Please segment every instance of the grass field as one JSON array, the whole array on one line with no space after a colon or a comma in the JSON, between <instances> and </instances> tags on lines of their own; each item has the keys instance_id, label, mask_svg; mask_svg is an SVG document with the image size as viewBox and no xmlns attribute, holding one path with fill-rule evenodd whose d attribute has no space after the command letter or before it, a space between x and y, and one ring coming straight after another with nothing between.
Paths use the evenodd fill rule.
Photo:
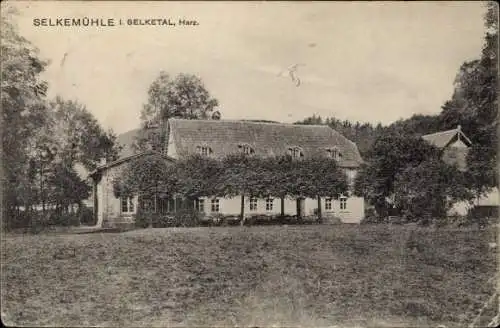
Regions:
<instances>
[{"instance_id":1,"label":"grass field","mask_svg":"<svg viewBox=\"0 0 500 328\"><path fill-rule=\"evenodd\" d=\"M287 226L162 229L148 229L112 234L14 236L3 238L2 265L2 318L6 324L65 326L89 325L108 326L301 326L313 327L336 326L348 327L385 326L436 326L441 323L449 327L467 326L493 292L497 253L487 245L495 240L496 231L433 229L393 226L355 226L351 225L316 226Z\"/></svg>"}]
</instances>

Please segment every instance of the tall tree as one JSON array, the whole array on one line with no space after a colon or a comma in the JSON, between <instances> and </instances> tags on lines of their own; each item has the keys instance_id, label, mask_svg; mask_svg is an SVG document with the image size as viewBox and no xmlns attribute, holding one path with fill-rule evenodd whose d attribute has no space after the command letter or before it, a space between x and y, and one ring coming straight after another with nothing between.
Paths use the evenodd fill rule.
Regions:
<instances>
[{"instance_id":1,"label":"tall tree","mask_svg":"<svg viewBox=\"0 0 500 328\"><path fill-rule=\"evenodd\" d=\"M116 137L112 130L106 131L101 127L99 123L83 104L73 100L65 100L60 97L56 97L49 105L51 118L50 127L50 132L58 152L69 164L74 165L75 162L79 162L89 170L94 170L102 157L111 162L117 158L120 147L115 143Z\"/></svg>"},{"instance_id":2,"label":"tall tree","mask_svg":"<svg viewBox=\"0 0 500 328\"><path fill-rule=\"evenodd\" d=\"M149 87L148 92L148 101L143 107L141 114L141 121L143 132L138 139L135 145L136 149L143 150L149 147L160 150L164 140L163 123L170 118L199 119L210 119L214 110L218 105L218 101L212 97L199 77L189 74L180 74L173 78L167 73L162 71ZM214 119L220 119L220 112L216 112L213 116Z\"/></svg>"},{"instance_id":3,"label":"tall tree","mask_svg":"<svg viewBox=\"0 0 500 328\"><path fill-rule=\"evenodd\" d=\"M394 183L397 175L409 166L415 166L429 159L436 159L440 157L440 151L417 136L406 136L396 133L390 134L390 133L377 139L369 154L367 164L365 164L356 179L355 184L355 194L363 196L374 205L378 214L383 217L388 216L388 208L390 199L394 197Z\"/></svg>"},{"instance_id":4,"label":"tall tree","mask_svg":"<svg viewBox=\"0 0 500 328\"><path fill-rule=\"evenodd\" d=\"M15 207L25 206L26 198L20 199L23 195L31 189L31 184L28 180L30 168L28 164L29 144L30 139L46 122L47 110L43 103L48 84L39 77L44 70L47 63L39 58L38 50L27 40L19 35L17 28L12 22L12 18L18 14L3 5L0 22L2 67L1 72L1 89L2 123L1 134L2 142L3 184L4 188L2 203L3 218L12 218Z\"/></svg>"},{"instance_id":5,"label":"tall tree","mask_svg":"<svg viewBox=\"0 0 500 328\"><path fill-rule=\"evenodd\" d=\"M440 115L441 124L443 128L450 128L460 124L463 130L470 138L473 144L472 148L467 158L468 170L471 183L470 187L478 196L497 185L497 149L498 141L497 132L499 127L498 106L498 15L496 3L489 1L486 5L485 24L486 32L481 57L476 60L465 62L460 68L455 80L455 89L451 99L446 102Z\"/></svg>"}]
</instances>

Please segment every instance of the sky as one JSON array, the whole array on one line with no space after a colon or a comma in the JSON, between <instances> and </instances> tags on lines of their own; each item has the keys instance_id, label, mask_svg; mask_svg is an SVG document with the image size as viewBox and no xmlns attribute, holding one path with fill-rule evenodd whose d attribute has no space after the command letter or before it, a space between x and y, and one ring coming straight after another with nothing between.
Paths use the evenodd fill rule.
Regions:
<instances>
[{"instance_id":1,"label":"sky","mask_svg":"<svg viewBox=\"0 0 500 328\"><path fill-rule=\"evenodd\" d=\"M51 62L43 76L49 83L49 97L57 95L84 103L103 126L121 133L138 127L141 108L147 100L147 88L162 70L174 75L183 72L199 76L212 96L218 99L223 119L264 119L291 123L314 114L337 119L386 124L416 114L437 114L453 92L453 81L462 62L480 57L484 37L483 16L485 9L481 2L195 2L74 2L21 2L11 3L20 10L15 20L21 34L39 48L41 58ZM81 18L92 18L121 20L126 24L119 26L34 26L33 19ZM125 21L129 19L163 18L176 22L180 19L197 20L198 26L128 26ZM296 74L301 82L298 87L287 74L287 68L298 63Z\"/></svg>"}]
</instances>

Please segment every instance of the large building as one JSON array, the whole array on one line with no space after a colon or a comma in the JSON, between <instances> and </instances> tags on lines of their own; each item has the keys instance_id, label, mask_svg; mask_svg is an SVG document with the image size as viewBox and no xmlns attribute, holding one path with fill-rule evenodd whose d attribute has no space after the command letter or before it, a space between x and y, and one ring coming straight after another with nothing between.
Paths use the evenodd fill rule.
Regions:
<instances>
[{"instance_id":1,"label":"large building","mask_svg":"<svg viewBox=\"0 0 500 328\"><path fill-rule=\"evenodd\" d=\"M119 175L124 166L131 160L140 156L161 156L167 161L173 161L194 154L220 159L229 154L242 152L259 156L278 156L288 154L294 157L308 157L320 154L329 156L337 160L339 165L344 171L351 185L353 183L362 160L356 145L336 131L327 126L311 125L300 125L247 121L169 119L165 129L165 142L161 154L148 152L146 153L132 154L130 145L124 144L124 152L120 159L111 163L104 163L92 173L94 184L94 207L98 224L130 218L137 212L137 197L117 198L114 194L112 185L114 176ZM338 217L344 222L359 223L364 216L364 199L347 194L337 198L323 198L321 202L322 212L325 216ZM198 209L208 215L218 214L226 216L239 216L241 208L241 197L225 198L203 197L197 204ZM281 200L277 198L258 199L245 197L245 216L262 215L279 215L281 211ZM317 209L318 203L316 199L299 199L285 198L284 203L285 215L313 216ZM160 203L169 211L176 210L177 199L170 199ZM126 133L126 138L118 139L132 141L134 132Z\"/></svg>"}]
</instances>

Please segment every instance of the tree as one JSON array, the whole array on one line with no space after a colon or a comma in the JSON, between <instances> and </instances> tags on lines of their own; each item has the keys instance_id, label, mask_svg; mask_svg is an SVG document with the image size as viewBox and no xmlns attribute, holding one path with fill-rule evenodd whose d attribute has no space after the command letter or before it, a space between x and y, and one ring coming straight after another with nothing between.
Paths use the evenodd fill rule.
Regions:
<instances>
[{"instance_id":1,"label":"tree","mask_svg":"<svg viewBox=\"0 0 500 328\"><path fill-rule=\"evenodd\" d=\"M75 170L76 164L81 164L89 171L95 169L99 161L103 157L110 161L116 159L118 150L114 143L115 137L112 132L105 132L91 113L86 110L84 106L75 101L66 101L57 96L56 99L48 103L44 126L37 130L29 140L28 155L30 168L34 173L29 182L32 184L30 190L37 193L36 201L41 205L44 212L49 199L58 211L66 211L70 204L81 204L81 201L89 196L89 187L83 177L79 177ZM69 183L70 188L63 183ZM80 195L75 193L80 191Z\"/></svg>"},{"instance_id":2,"label":"tree","mask_svg":"<svg viewBox=\"0 0 500 328\"><path fill-rule=\"evenodd\" d=\"M390 200L394 195L394 182L397 175L408 167L412 166L416 166L427 160L440 158L440 151L417 136L406 136L395 133L385 135L377 139L372 149L369 153L369 161L363 166L355 182L355 195L363 196L374 205L378 214L383 217L387 216L389 207Z\"/></svg>"},{"instance_id":3,"label":"tree","mask_svg":"<svg viewBox=\"0 0 500 328\"><path fill-rule=\"evenodd\" d=\"M75 204L81 204L81 201L89 197L91 188L85 181L80 178L73 167L68 163L58 162L53 164L49 171L47 179L47 192L48 196L47 198L55 207L56 211L59 215L62 211L67 211L70 205Z\"/></svg>"},{"instance_id":4,"label":"tree","mask_svg":"<svg viewBox=\"0 0 500 328\"><path fill-rule=\"evenodd\" d=\"M158 196L173 195L179 191L179 182L178 178L175 174L175 169L174 164L159 154L152 153L132 160L124 169L120 174L114 177L113 182L114 193L116 197L124 196L139 195L148 198L156 199Z\"/></svg>"},{"instance_id":5,"label":"tree","mask_svg":"<svg viewBox=\"0 0 500 328\"><path fill-rule=\"evenodd\" d=\"M365 123L361 124L360 122L353 123L346 120L342 121L334 117L328 118L328 117L324 120L319 116L314 115L296 123L294 124L313 125L319 125L324 124L339 132L348 139L356 143L362 156L364 157L372 146L373 143L376 139L387 128L383 128L380 124L376 127L369 123Z\"/></svg>"},{"instance_id":6,"label":"tree","mask_svg":"<svg viewBox=\"0 0 500 328\"><path fill-rule=\"evenodd\" d=\"M296 177L295 195L300 197L317 198L318 208L318 220L322 221L321 202L321 197L326 197L337 198L341 195L347 193L348 189L347 177L340 169L335 159L329 158L325 156L319 156L317 157L310 157L303 159L297 161L298 169L298 173Z\"/></svg>"},{"instance_id":7,"label":"tree","mask_svg":"<svg viewBox=\"0 0 500 328\"><path fill-rule=\"evenodd\" d=\"M120 173L113 178L113 189L116 197L138 195L138 204L141 209L145 200L152 200L155 214L158 210L158 199L167 196L173 197L180 189L180 183L173 163L172 163L161 155L156 153L152 153L134 159L129 163L125 167ZM152 226L152 216L148 225Z\"/></svg>"},{"instance_id":8,"label":"tree","mask_svg":"<svg viewBox=\"0 0 500 328\"><path fill-rule=\"evenodd\" d=\"M4 172L4 188L2 203L3 217L13 219L17 207L29 205L24 202L32 201L32 196L24 197L24 192L29 192L31 188L30 178L30 170L28 154L29 140L46 122L46 108L43 103L48 84L39 77L48 63L39 58L38 51L29 41L19 35L16 26L12 24L11 19L17 15L4 6L0 23L2 64L1 79L2 133L2 160Z\"/></svg>"},{"instance_id":9,"label":"tree","mask_svg":"<svg viewBox=\"0 0 500 328\"><path fill-rule=\"evenodd\" d=\"M466 180L466 185L470 191L474 194L475 198L478 200L493 188L498 185L498 180L497 171L492 169L497 166L496 160L496 156L486 156L487 153L481 145L473 145L469 150L467 157L467 171L465 172Z\"/></svg>"},{"instance_id":10,"label":"tree","mask_svg":"<svg viewBox=\"0 0 500 328\"><path fill-rule=\"evenodd\" d=\"M284 215L284 201L287 196L291 196L297 199L299 196L297 192L296 184L297 180L296 179L298 171L298 162L293 159L290 155L266 158L263 162L262 168L263 174L261 175L266 176L267 184L264 184L261 189L261 193L265 193L279 197L281 201L280 212L282 218ZM298 211L297 215L300 215L300 211ZM267 171L267 175L263 173Z\"/></svg>"},{"instance_id":11,"label":"tree","mask_svg":"<svg viewBox=\"0 0 500 328\"><path fill-rule=\"evenodd\" d=\"M180 182L179 193L190 199L196 199L200 197L213 196L223 196L227 193L223 179L223 167L221 161L199 155L193 155L177 161L175 166L176 170L175 173Z\"/></svg>"},{"instance_id":12,"label":"tree","mask_svg":"<svg viewBox=\"0 0 500 328\"><path fill-rule=\"evenodd\" d=\"M245 196L249 197L253 196L260 191L259 186L264 177L258 173L263 168L261 159L254 156L243 154L229 154L223 158L221 164L223 168L223 171L221 179L222 193L226 196L241 196L241 202L240 211L241 225L243 225L245 220Z\"/></svg>"},{"instance_id":13,"label":"tree","mask_svg":"<svg viewBox=\"0 0 500 328\"><path fill-rule=\"evenodd\" d=\"M498 94L498 14L496 3L488 1L485 16L486 35L481 57L478 59L466 62L461 66L455 80L455 88L451 100L446 102L440 115L441 124L443 128L450 128L460 124L463 130L471 139L473 146L467 158L468 174L471 182L470 187L477 195L481 195L489 189L497 185L497 148L498 142L497 133L499 126L497 92Z\"/></svg>"},{"instance_id":14,"label":"tree","mask_svg":"<svg viewBox=\"0 0 500 328\"><path fill-rule=\"evenodd\" d=\"M430 223L433 218L441 218L446 217L448 211L455 202L469 199L470 195L465 187L463 172L459 171L457 167L449 165L438 159L430 159L417 164L409 165L397 173L394 182L395 205L401 213L404 219L410 222Z\"/></svg>"},{"instance_id":15,"label":"tree","mask_svg":"<svg viewBox=\"0 0 500 328\"><path fill-rule=\"evenodd\" d=\"M439 120L438 115L426 115L416 114L407 119L396 121L386 128L393 133L399 133L407 135L423 135L427 134L434 133L440 130Z\"/></svg>"},{"instance_id":16,"label":"tree","mask_svg":"<svg viewBox=\"0 0 500 328\"><path fill-rule=\"evenodd\" d=\"M214 110L218 105L218 101L210 95L200 78L194 75L186 74L180 74L173 78L167 73L162 71L149 87L148 94L148 101L143 107L141 114L142 129L145 131L138 139L135 146L139 150L143 150L149 147L160 150L164 140L163 125L169 118L200 119L210 119ZM220 119L220 111L218 115L214 115L214 119Z\"/></svg>"},{"instance_id":17,"label":"tree","mask_svg":"<svg viewBox=\"0 0 500 328\"><path fill-rule=\"evenodd\" d=\"M65 159L69 165L74 165L75 162L79 162L89 170L95 169L101 159L104 158L108 161L112 161L117 159L120 148L116 143L116 136L112 130L104 131L96 119L86 108L83 104L73 100L65 100L61 97L57 97L48 104L52 121L48 124L50 131L50 135L54 138L53 142L61 157Z\"/></svg>"}]
</instances>

